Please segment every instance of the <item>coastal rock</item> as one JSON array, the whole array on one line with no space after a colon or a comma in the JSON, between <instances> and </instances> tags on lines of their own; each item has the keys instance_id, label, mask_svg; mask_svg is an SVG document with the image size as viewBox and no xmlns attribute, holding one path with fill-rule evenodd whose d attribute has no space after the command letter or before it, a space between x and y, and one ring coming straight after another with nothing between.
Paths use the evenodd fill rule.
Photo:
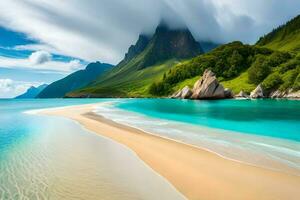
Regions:
<instances>
[{"instance_id":1,"label":"coastal rock","mask_svg":"<svg viewBox=\"0 0 300 200\"><path fill-rule=\"evenodd\" d=\"M215 74L210 70L206 69L201 79L197 81L194 85L192 98L195 99L221 99L226 98L224 88L218 81L216 78Z\"/></svg>"},{"instance_id":2,"label":"coastal rock","mask_svg":"<svg viewBox=\"0 0 300 200\"><path fill-rule=\"evenodd\" d=\"M294 91L290 91L287 95L285 95L286 98L295 99L300 99L300 90L293 92Z\"/></svg>"},{"instance_id":3,"label":"coastal rock","mask_svg":"<svg viewBox=\"0 0 300 200\"><path fill-rule=\"evenodd\" d=\"M271 92L269 96L271 98L283 98L286 94L286 92L283 92L279 90L277 90L272 92Z\"/></svg>"},{"instance_id":4,"label":"coastal rock","mask_svg":"<svg viewBox=\"0 0 300 200\"><path fill-rule=\"evenodd\" d=\"M187 86L186 86L182 89L181 94L181 98L186 99L187 99L191 97L193 93L191 89Z\"/></svg>"},{"instance_id":5,"label":"coastal rock","mask_svg":"<svg viewBox=\"0 0 300 200\"><path fill-rule=\"evenodd\" d=\"M180 98L181 94L181 90L178 90L178 91L173 94L172 94L170 98Z\"/></svg>"},{"instance_id":6,"label":"coastal rock","mask_svg":"<svg viewBox=\"0 0 300 200\"><path fill-rule=\"evenodd\" d=\"M251 98L264 98L264 92L262 88L261 84L259 84L256 89L251 92L250 97Z\"/></svg>"},{"instance_id":7,"label":"coastal rock","mask_svg":"<svg viewBox=\"0 0 300 200\"><path fill-rule=\"evenodd\" d=\"M240 94L235 95L236 98L249 98L251 97L242 90L238 93Z\"/></svg>"},{"instance_id":8,"label":"coastal rock","mask_svg":"<svg viewBox=\"0 0 300 200\"><path fill-rule=\"evenodd\" d=\"M228 88L225 88L224 93L225 97L228 98L233 98L234 96L234 95L233 91Z\"/></svg>"},{"instance_id":9,"label":"coastal rock","mask_svg":"<svg viewBox=\"0 0 300 200\"><path fill-rule=\"evenodd\" d=\"M172 95L171 98L176 98L187 99L191 97L193 93L191 89L187 86L186 86L181 90L179 90Z\"/></svg>"}]
</instances>

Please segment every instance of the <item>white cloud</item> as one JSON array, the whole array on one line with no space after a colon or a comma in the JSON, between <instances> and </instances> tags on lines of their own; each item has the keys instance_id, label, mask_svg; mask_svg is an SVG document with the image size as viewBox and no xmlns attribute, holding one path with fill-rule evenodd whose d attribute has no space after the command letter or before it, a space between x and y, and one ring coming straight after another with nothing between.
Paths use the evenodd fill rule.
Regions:
<instances>
[{"instance_id":1,"label":"white cloud","mask_svg":"<svg viewBox=\"0 0 300 200\"><path fill-rule=\"evenodd\" d=\"M12 98L17 96L25 92L29 87L34 86L38 86L42 84L43 83L37 82L31 82L17 81L10 79L0 79L0 98Z\"/></svg>"},{"instance_id":2,"label":"white cloud","mask_svg":"<svg viewBox=\"0 0 300 200\"><path fill-rule=\"evenodd\" d=\"M37 51L33 53L29 56L29 61L34 65L38 65L46 63L51 61L52 59L52 55L49 53L45 51Z\"/></svg>"},{"instance_id":3,"label":"white cloud","mask_svg":"<svg viewBox=\"0 0 300 200\"><path fill-rule=\"evenodd\" d=\"M82 63L78 60L77 59L67 62L57 61L51 60L52 55L47 52L43 51L36 51L38 52L34 52L28 57L30 58L12 58L8 57L0 56L0 66L4 68L20 68L33 69L47 72L51 72L69 73L73 71L77 70L83 67Z\"/></svg>"},{"instance_id":4,"label":"white cloud","mask_svg":"<svg viewBox=\"0 0 300 200\"><path fill-rule=\"evenodd\" d=\"M117 63L124 55L130 45L134 43L140 32L152 33L162 17L174 26L188 26L197 40L211 40L219 42L228 42L234 40L240 40L253 43L262 35L300 13L300 0L294 0L250 0L146 0L91 0L87 1L77 0L68 1L54 0L1 0L0 5L0 24L11 29L25 33L30 37L38 40L45 46L35 46L36 50L45 50L49 52L57 51L64 55L70 56L90 61L99 60L103 62Z\"/></svg>"}]
</instances>

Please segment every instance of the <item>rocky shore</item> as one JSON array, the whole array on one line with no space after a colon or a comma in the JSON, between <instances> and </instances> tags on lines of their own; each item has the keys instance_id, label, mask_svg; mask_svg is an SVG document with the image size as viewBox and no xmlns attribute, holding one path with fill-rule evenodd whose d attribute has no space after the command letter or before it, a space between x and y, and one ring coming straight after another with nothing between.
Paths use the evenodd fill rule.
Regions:
<instances>
[{"instance_id":1,"label":"rocky shore","mask_svg":"<svg viewBox=\"0 0 300 200\"><path fill-rule=\"evenodd\" d=\"M300 91L295 91L291 90L283 91L277 90L270 92L266 92L263 88L261 84L260 84L249 94L241 90L236 96L229 88L224 88L222 84L219 83L214 73L210 69L206 69L203 74L203 75L194 85L192 89L188 86L186 86L182 89L179 90L169 97L171 98L186 99L228 99L232 98L243 99L248 99L271 98L296 99L300 99Z\"/></svg>"}]
</instances>

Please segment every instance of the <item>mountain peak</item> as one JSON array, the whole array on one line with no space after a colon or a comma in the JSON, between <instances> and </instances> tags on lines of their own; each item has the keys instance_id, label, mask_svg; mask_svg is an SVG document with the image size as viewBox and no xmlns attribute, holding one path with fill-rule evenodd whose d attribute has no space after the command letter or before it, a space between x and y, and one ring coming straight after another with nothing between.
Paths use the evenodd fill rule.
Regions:
<instances>
[{"instance_id":1,"label":"mountain peak","mask_svg":"<svg viewBox=\"0 0 300 200\"><path fill-rule=\"evenodd\" d=\"M191 33L188 29L171 29L165 22L161 22L156 29L156 30L145 50L145 56L143 60L139 64L139 68L141 69L172 58L181 59L185 59L190 58L203 53L201 46L194 38Z\"/></svg>"},{"instance_id":2,"label":"mountain peak","mask_svg":"<svg viewBox=\"0 0 300 200\"><path fill-rule=\"evenodd\" d=\"M142 34L140 34L138 39L135 45L131 45L128 50L128 51L125 55L125 57L123 61L120 62L123 64L129 62L130 60L139 54L145 49L148 44L150 40L150 37L146 35Z\"/></svg>"},{"instance_id":3,"label":"mountain peak","mask_svg":"<svg viewBox=\"0 0 300 200\"><path fill-rule=\"evenodd\" d=\"M43 84L41 85L36 87L32 86L29 88L28 88L26 92L14 98L19 99L34 98L36 98L42 90L43 90L49 85L45 84Z\"/></svg>"}]
</instances>

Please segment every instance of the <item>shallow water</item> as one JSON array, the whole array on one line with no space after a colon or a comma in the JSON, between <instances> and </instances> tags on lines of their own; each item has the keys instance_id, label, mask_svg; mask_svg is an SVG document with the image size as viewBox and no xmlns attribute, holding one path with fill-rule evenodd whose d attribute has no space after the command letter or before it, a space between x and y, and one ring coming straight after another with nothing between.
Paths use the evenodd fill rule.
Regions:
<instances>
[{"instance_id":1,"label":"shallow water","mask_svg":"<svg viewBox=\"0 0 300 200\"><path fill-rule=\"evenodd\" d=\"M121 100L112 103L110 102L104 103L98 107L96 112L114 121L138 128L151 133L203 148L224 157L249 164L300 175L300 101L283 101L261 100L257 101L239 100L205 101L194 101L163 99L132 99L130 100Z\"/></svg>"},{"instance_id":2,"label":"shallow water","mask_svg":"<svg viewBox=\"0 0 300 200\"><path fill-rule=\"evenodd\" d=\"M263 136L268 136L278 138L287 139L300 142L300 101L286 100L230 100L208 101L198 101L169 99L139 99L137 100L123 101L117 105L118 108L143 114L160 119L165 119L197 125L201 125L210 127Z\"/></svg>"},{"instance_id":3,"label":"shallow water","mask_svg":"<svg viewBox=\"0 0 300 200\"><path fill-rule=\"evenodd\" d=\"M146 165L130 150L125 147L110 140L89 132L73 121L61 118L23 114L26 110L49 107L96 102L101 100L46 100L8 101L0 100L0 199L98 199L183 199L183 196L179 193L163 178Z\"/></svg>"}]
</instances>

